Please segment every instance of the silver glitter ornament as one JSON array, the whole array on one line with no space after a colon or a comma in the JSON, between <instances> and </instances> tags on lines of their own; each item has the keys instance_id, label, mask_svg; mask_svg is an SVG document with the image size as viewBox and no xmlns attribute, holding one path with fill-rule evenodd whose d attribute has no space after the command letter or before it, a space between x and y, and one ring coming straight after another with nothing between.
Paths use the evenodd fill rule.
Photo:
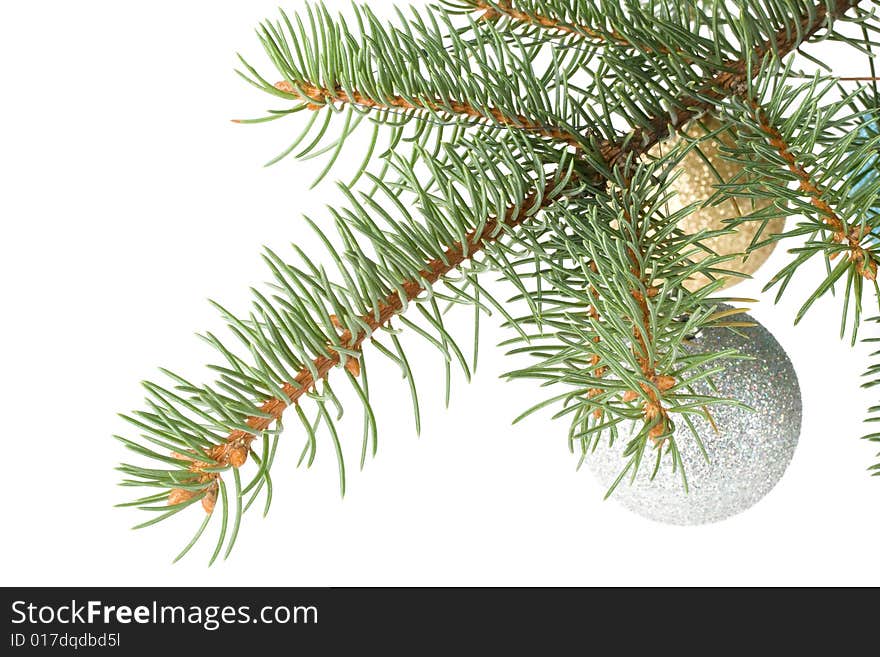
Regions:
<instances>
[{"instance_id":1,"label":"silver glitter ornament","mask_svg":"<svg viewBox=\"0 0 880 657\"><path fill-rule=\"evenodd\" d=\"M646 456L632 485L629 472L610 496L630 510L649 519L677 525L694 525L719 521L748 509L770 492L785 472L797 445L802 419L802 405L799 385L793 366L779 343L767 329L757 323L754 327L738 329L743 336L725 328L705 329L684 349L696 353L721 351L732 348L754 360L739 359L728 361L724 372L713 377L716 391L703 381L693 387L697 393L738 400L754 410L724 405L712 406L710 412L718 430L700 416L689 416L708 454L707 461L682 417L677 418L674 436L684 465L689 491L685 492L680 471L673 472L671 457L665 454L656 476L651 480L654 461ZM622 453L630 437L624 425L612 447L605 440L587 459L587 464L605 487L610 488L626 464ZM755 320L743 314L735 319Z\"/></svg>"}]
</instances>

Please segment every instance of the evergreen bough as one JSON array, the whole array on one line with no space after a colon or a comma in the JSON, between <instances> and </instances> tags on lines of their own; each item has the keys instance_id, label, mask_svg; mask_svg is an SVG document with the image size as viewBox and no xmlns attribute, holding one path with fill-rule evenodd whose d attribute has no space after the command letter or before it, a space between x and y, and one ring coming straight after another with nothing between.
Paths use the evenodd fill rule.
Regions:
<instances>
[{"instance_id":1,"label":"evergreen bough","mask_svg":"<svg viewBox=\"0 0 880 657\"><path fill-rule=\"evenodd\" d=\"M318 3L262 24L257 33L272 67L258 69L242 58L240 75L281 107L250 123L289 119L303 126L298 138L272 162L287 156L323 162L314 184L325 179L357 130L369 134L355 174L337 186L342 203L320 221L305 218L326 249L321 253L264 251L271 282L253 292L252 310L239 316L215 304L228 325L227 336L202 335L218 352L209 383L195 383L165 369L163 383L147 382L145 407L126 416L139 435L119 438L141 461L122 465L123 484L152 492L126 504L152 512L149 526L199 503L205 512L184 556L217 515L219 528L211 561L233 549L243 513L261 498L267 512L272 498L271 469L285 418L305 440L300 462L311 466L320 440L328 440L338 460L340 490L347 488L338 388L350 385L364 412L360 465L377 452L377 426L367 374L375 356L398 366L408 382L417 431L421 422L412 365L397 334L415 333L441 352L448 398L453 367L469 377L476 367L480 314L497 312L514 332L506 346L531 356L531 365L508 373L509 378L535 378L552 392L522 416L552 404L570 420L568 444L583 460L600 441L614 440L622 423L635 423L618 478L669 459L682 470L674 428L734 400L696 394L693 384L720 371L736 353L694 353L681 347L687 337L707 327L737 326L736 312L719 306L736 300L719 295L729 256L717 256L703 241L751 221L759 224L752 248L791 239L789 263L770 281L780 297L805 263L819 257L827 267L795 319L836 286L843 287L841 332L855 341L866 310L877 306L877 200L880 176L874 175L880 133L863 129L878 109L875 83L842 79L807 51L809 43L825 39L871 58L879 28L874 2L849 0L449 0L422 10L400 11L389 26L363 4L336 18ZM708 205L735 196L744 212L721 229L685 235L678 223L703 203L670 212L666 208L680 160L703 140L686 137L659 155L655 145L707 119L737 138L721 140L723 156L739 163L741 174L718 185ZM476 331L470 357L444 323L446 309L472 306ZM782 235L764 231L770 219L782 215L797 217ZM511 284L512 299L498 299L486 278L500 278ZM692 279L709 281L696 291L683 285ZM880 381L880 364L871 370L869 386Z\"/></svg>"}]
</instances>

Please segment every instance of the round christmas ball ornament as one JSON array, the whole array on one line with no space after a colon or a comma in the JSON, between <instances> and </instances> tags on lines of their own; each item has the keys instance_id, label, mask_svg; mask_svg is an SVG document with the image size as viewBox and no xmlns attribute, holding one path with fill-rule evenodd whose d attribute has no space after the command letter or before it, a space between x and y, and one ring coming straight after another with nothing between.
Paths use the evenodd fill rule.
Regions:
<instances>
[{"instance_id":1,"label":"round christmas ball ornament","mask_svg":"<svg viewBox=\"0 0 880 657\"><path fill-rule=\"evenodd\" d=\"M628 472L610 496L630 510L649 519L677 525L694 525L719 521L748 509L770 492L783 475L793 455L799 438L802 416L801 394L795 370L783 349L771 333L757 323L752 327L736 329L715 328L705 330L683 345L691 353L715 352L733 348L750 359L729 360L724 371L712 377L713 388L705 381L693 385L696 393L737 400L753 409L727 405L710 406L711 422L697 415L689 416L706 450L705 456L682 416L677 416L674 437L684 466L688 487L686 492L680 470L673 471L672 458L665 454L653 479L654 461L646 454L634 482ZM587 459L588 466L606 488L610 489L627 463L622 454L631 436L622 424L617 438L611 447L605 440ZM743 314L736 318L754 322L750 316Z\"/></svg>"},{"instance_id":2,"label":"round christmas ball ornament","mask_svg":"<svg viewBox=\"0 0 880 657\"><path fill-rule=\"evenodd\" d=\"M707 134L715 132L722 126L717 119L707 117L700 121L695 121L684 131L689 139L704 139L699 144L699 152L695 147L686 154L679 165L681 169L670 187L677 193L668 201L668 210L673 213L690 204L704 202L715 194L717 185L733 181L742 168L738 164L721 157L721 146L732 144L735 137L730 129L706 138ZM719 203L699 208L681 221L678 227L688 234L695 234L702 230L719 230L726 227L725 220L750 214L769 207L770 201L766 199L757 200L733 196ZM704 244L719 255L745 254L764 222L748 221L737 226L735 232L703 240ZM769 258L775 246L775 241L753 251L744 259L740 257L724 262L722 268L751 275ZM769 220L762 232L763 237L782 232L785 220L782 215ZM656 157L678 146L683 137L677 136L656 147L650 152ZM693 291L703 286L710 281L702 275L686 282L685 287ZM735 276L727 276L722 287L729 287L742 280Z\"/></svg>"}]
</instances>

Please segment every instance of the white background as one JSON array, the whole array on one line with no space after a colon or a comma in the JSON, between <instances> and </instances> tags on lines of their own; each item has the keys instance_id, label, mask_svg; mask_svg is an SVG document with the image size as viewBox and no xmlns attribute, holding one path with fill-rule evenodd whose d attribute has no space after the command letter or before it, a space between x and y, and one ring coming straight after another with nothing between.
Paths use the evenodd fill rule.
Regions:
<instances>
[{"instance_id":1,"label":"white background","mask_svg":"<svg viewBox=\"0 0 880 657\"><path fill-rule=\"evenodd\" d=\"M132 533L142 513L112 508L125 498L113 466L129 456L110 435L130 431L115 413L140 407L139 380L154 377L160 365L191 373L208 354L193 333L222 325L206 296L243 309L248 287L268 277L258 254L263 243L283 250L290 241L315 245L299 215L327 219L323 206L341 200L330 182L308 193L313 166L289 160L269 169L260 166L295 136L297 118L261 126L237 126L228 119L256 116L277 104L233 75L236 49L265 65L253 29L260 19L277 14L272 2L4 3L0 15L3 100L0 104L0 274L4 320L0 323L3 503L0 579L3 585L413 585L880 584L873 552L879 538L880 481L866 475L876 447L857 439L870 397L858 388L868 349L852 349L837 338L839 299L823 301L798 328L791 327L795 309L821 272L806 270L779 307L767 296L754 311L786 347L800 375L805 409L804 428L796 455L779 487L750 511L718 525L684 528L657 525L601 500L603 492L587 470L578 473L565 445L565 425L541 416L511 428L510 420L542 394L531 383L505 384L496 378L512 364L491 346L506 336L494 318L485 321L481 368L471 386L457 379L449 412L442 409L438 356L414 343L424 407L424 433L416 439L409 416L394 411L409 404L405 385L390 367L372 367L371 383L381 412L380 455L358 474L359 423L346 439L352 473L347 499L339 500L332 449L325 442L312 472L295 470L302 438L295 426L285 436L274 467L276 497L270 517L246 516L237 548L228 561L206 569L208 541L181 565L169 564L199 520L195 510L180 521ZM814 50L849 74L866 74L864 61L832 47ZM738 294L752 297L787 257L778 250L756 281L740 285ZM470 312L451 315L451 326L469 331Z\"/></svg>"}]
</instances>

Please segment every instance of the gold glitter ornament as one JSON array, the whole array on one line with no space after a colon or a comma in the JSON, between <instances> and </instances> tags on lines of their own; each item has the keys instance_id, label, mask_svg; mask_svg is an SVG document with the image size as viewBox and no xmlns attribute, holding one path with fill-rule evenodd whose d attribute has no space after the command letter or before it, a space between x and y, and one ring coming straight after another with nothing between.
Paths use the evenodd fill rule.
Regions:
<instances>
[{"instance_id":1,"label":"gold glitter ornament","mask_svg":"<svg viewBox=\"0 0 880 657\"><path fill-rule=\"evenodd\" d=\"M715 186L732 181L743 167L720 156L720 146L732 145L734 136L729 129L709 138L704 137L722 126L716 119L707 117L693 123L684 131L690 139L704 139L698 143L699 153L694 147L680 162L681 171L670 187L677 193L668 200L668 212L673 213L690 204L704 202L716 192ZM694 234L704 230L718 230L727 227L724 220L753 213L768 207L772 201L743 197L731 197L717 204L698 208L678 224L686 234ZM719 255L742 254L746 252L762 225L763 221L748 221L738 225L733 233L705 239L702 243ZM775 241L749 253L747 258L737 257L722 263L720 268L752 275L768 259L775 246ZM762 232L762 238L783 231L785 217L770 218ZM678 146L683 141L679 135L652 149L651 155L657 157ZM707 277L701 275L686 282L684 287L695 291L710 281ZM727 276L724 280L724 288L734 285L743 279L736 276Z\"/></svg>"}]
</instances>

